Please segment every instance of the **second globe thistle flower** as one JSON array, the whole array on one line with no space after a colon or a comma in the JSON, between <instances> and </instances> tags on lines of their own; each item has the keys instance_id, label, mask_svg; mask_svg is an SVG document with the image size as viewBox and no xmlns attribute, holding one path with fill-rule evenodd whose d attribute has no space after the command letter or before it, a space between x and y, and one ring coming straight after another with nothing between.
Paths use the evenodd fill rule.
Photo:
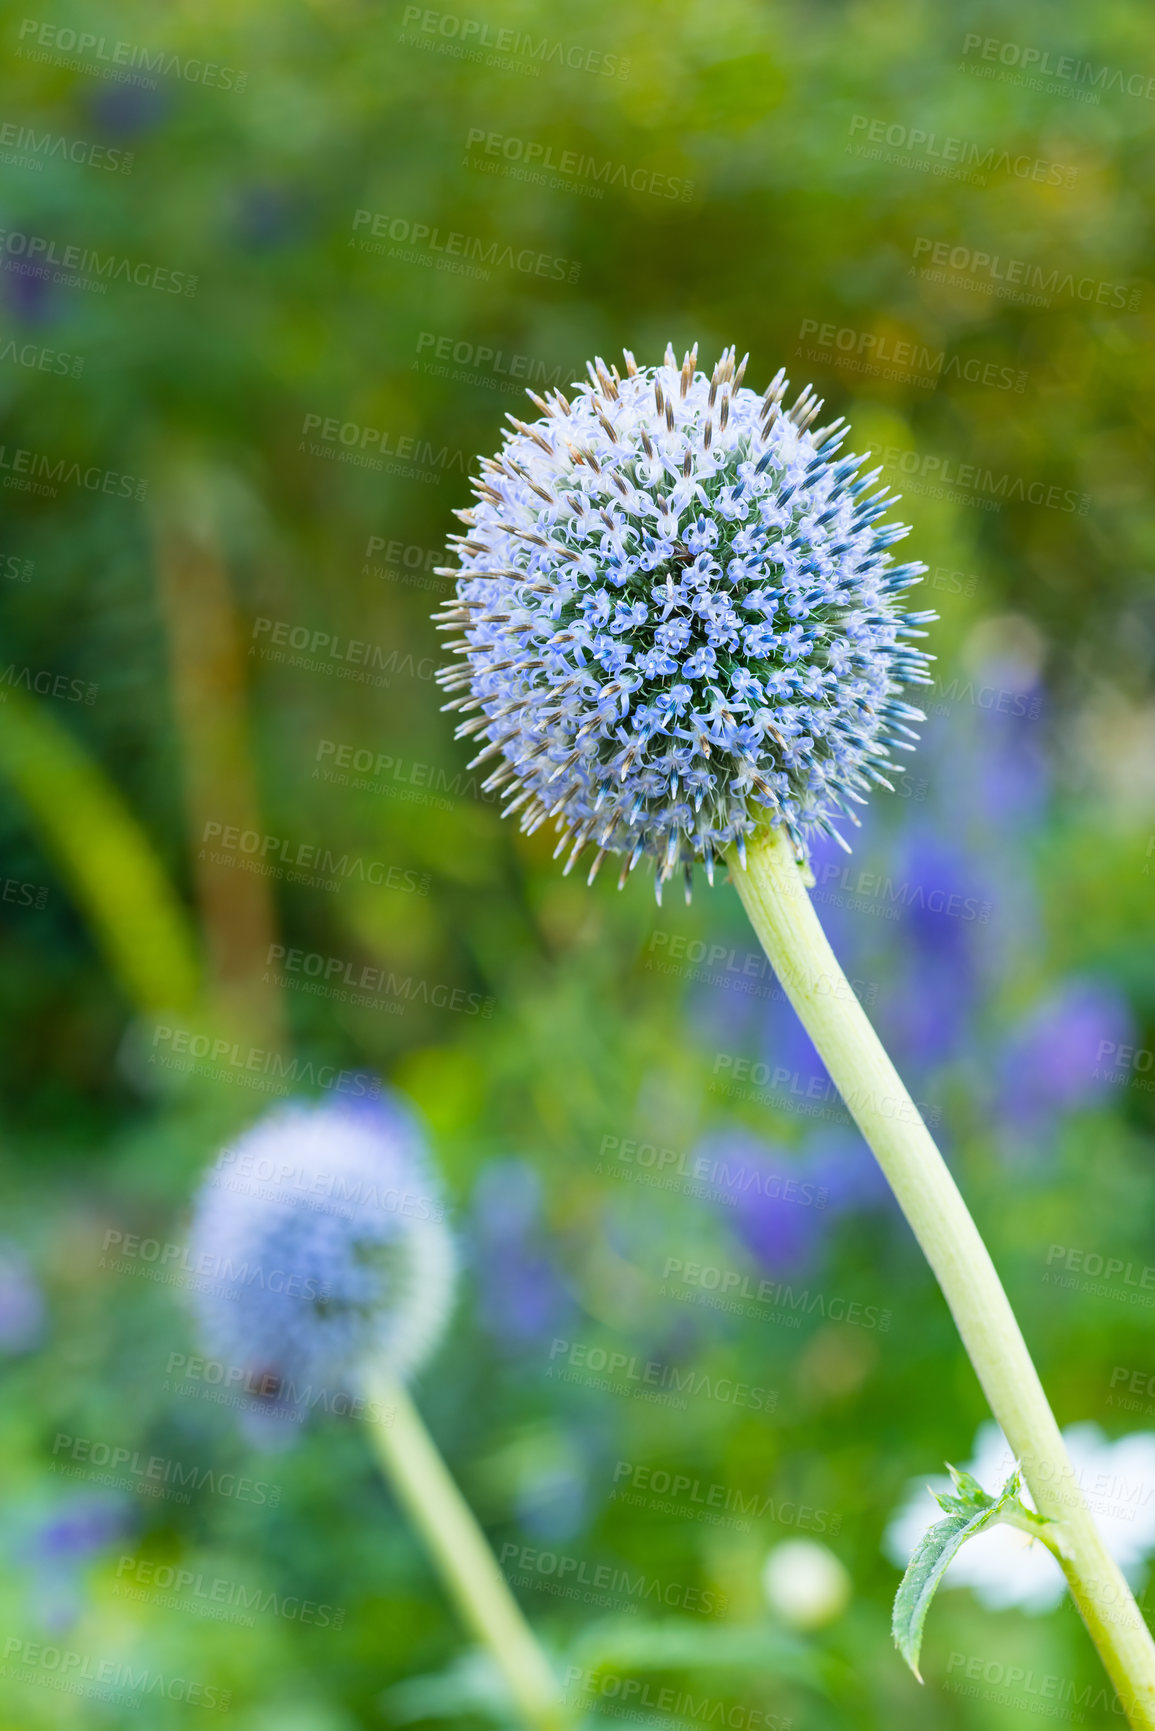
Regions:
<instances>
[{"instance_id":1,"label":"second globe thistle flower","mask_svg":"<svg viewBox=\"0 0 1155 1731\"><path fill-rule=\"evenodd\" d=\"M810 432L822 404L807 388L787 412L781 372L763 396L741 385L745 365L727 350L709 376L696 370L696 350L679 366L668 348L663 366L640 369L627 351L625 376L597 361L571 401L556 391L532 425L515 420L499 455L483 463L466 535L454 538L460 561L456 600L441 617L466 663L439 674L446 688L466 691L448 707L481 711L458 729L488 741L476 762L501 757L486 787L503 788L527 831L555 817L572 865L587 844L595 849L591 880L607 852L623 855L622 881L645 854L655 857L658 885L699 859L712 877L714 861L763 821L781 823L800 852L809 831L828 831L886 777L893 748L908 748L921 712L900 697L905 685L930 682L919 627L934 614L904 612L900 598L926 567L893 564L888 549L908 531L882 519L890 501L858 456L837 456L846 431L839 423Z\"/></svg>"},{"instance_id":2,"label":"second globe thistle flower","mask_svg":"<svg viewBox=\"0 0 1155 1731\"><path fill-rule=\"evenodd\" d=\"M353 1104L291 1104L269 1114L221 1154L201 1188L192 1238L197 1256L223 1276L197 1290L197 1306L202 1336L214 1357L258 1374L290 1408L317 1382L339 1377L356 1383L369 1363L396 1377L409 1377L440 1342L452 1300L455 1256L417 1122L397 1099Z\"/></svg>"},{"instance_id":3,"label":"second globe thistle flower","mask_svg":"<svg viewBox=\"0 0 1155 1731\"><path fill-rule=\"evenodd\" d=\"M281 1407L310 1403L316 1384L350 1383L362 1394L372 1442L399 1500L417 1527L463 1620L485 1649L523 1723L540 1731L560 1731L567 1720L557 1680L514 1598L481 1530L427 1431L405 1385L439 1345L452 1303L455 1256L421 1126L400 1096L355 1103L293 1103L271 1112L222 1153L205 1178L197 1203L193 1233L194 1260L211 1275L196 1293L205 1349L229 1366L257 1373Z\"/></svg>"}]
</instances>

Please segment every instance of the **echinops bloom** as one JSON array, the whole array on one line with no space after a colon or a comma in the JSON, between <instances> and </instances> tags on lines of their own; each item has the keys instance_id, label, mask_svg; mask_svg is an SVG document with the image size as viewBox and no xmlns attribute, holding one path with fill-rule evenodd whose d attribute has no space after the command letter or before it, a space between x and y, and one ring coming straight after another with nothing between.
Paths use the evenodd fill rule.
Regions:
<instances>
[{"instance_id":1,"label":"echinops bloom","mask_svg":"<svg viewBox=\"0 0 1155 1731\"><path fill-rule=\"evenodd\" d=\"M679 367L669 347L662 366L641 369L627 350L624 376L596 359L573 395L530 396L542 413L531 425L513 418L497 457L483 461L464 535L451 538L459 563L456 597L438 622L461 634L453 646L465 661L438 674L460 711L480 710L457 730L485 742L475 763L501 758L485 788L501 788L527 833L554 817L573 864L587 844L595 848L591 881L607 852L624 855L620 882L646 854L656 861L657 885L700 859L712 881L714 859L762 823L784 824L800 856L808 833L832 828L886 778L892 748L911 749L921 712L900 698L905 685L930 682L920 627L935 614L904 612L899 600L926 567L892 564L888 549L908 531L881 518L893 499L872 489L880 471L860 473L865 457L836 455L847 431L840 421L811 432L822 404L807 387L787 412L781 371L763 396L741 385L745 364L727 349L709 376L696 370L696 348Z\"/></svg>"},{"instance_id":2,"label":"echinops bloom","mask_svg":"<svg viewBox=\"0 0 1155 1731\"><path fill-rule=\"evenodd\" d=\"M202 1184L195 1211L192 1246L198 1317L206 1352L280 1402L299 1403L316 1386L338 1387L370 1362L390 1376L406 1378L420 1366L438 1343L448 1317L453 1292L454 1254L438 1189L416 1119L399 1096L389 1094L366 1102L294 1103L270 1112L221 1154Z\"/></svg>"}]
</instances>

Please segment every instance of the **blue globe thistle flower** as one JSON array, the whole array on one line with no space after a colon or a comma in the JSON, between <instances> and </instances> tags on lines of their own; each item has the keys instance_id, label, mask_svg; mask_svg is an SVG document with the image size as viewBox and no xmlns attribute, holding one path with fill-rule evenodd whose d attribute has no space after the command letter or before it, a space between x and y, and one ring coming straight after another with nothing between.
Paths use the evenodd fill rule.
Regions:
<instances>
[{"instance_id":1,"label":"blue globe thistle flower","mask_svg":"<svg viewBox=\"0 0 1155 1731\"><path fill-rule=\"evenodd\" d=\"M418 1122L396 1094L362 1102L295 1103L270 1112L220 1155L202 1185L196 1204L191 1247L198 1317L205 1350L281 1406L314 1402L317 1385L334 1390L369 1361L394 1377L408 1377L429 1357L444 1330L453 1297L454 1252Z\"/></svg>"},{"instance_id":2,"label":"blue globe thistle flower","mask_svg":"<svg viewBox=\"0 0 1155 1731\"><path fill-rule=\"evenodd\" d=\"M801 858L807 835L853 813L874 784L886 785L891 749L913 749L913 723L925 717L899 695L907 684L931 683L919 627L936 615L903 611L898 600L926 567L892 564L888 550L908 529L879 520L893 501L857 456L836 456L847 430L840 421L811 432L822 405L808 386L787 412L781 371L762 397L741 385L745 364L728 348L709 376L696 370L696 347L679 367L669 347L662 366L641 369L627 350L625 376L596 359L574 397L530 395L542 416L530 425L513 418L499 455L483 462L474 507L458 513L469 532L450 541L460 561L456 597L438 623L463 633L453 646L465 661L439 673L456 710L480 710L457 730L486 742L474 764L501 757L485 788L502 788L527 833L554 817L573 864L587 845L595 847L590 882L607 852L625 855L620 883L645 855L655 858L658 889L676 870L701 860L711 881L715 857L765 822L785 825Z\"/></svg>"}]
</instances>

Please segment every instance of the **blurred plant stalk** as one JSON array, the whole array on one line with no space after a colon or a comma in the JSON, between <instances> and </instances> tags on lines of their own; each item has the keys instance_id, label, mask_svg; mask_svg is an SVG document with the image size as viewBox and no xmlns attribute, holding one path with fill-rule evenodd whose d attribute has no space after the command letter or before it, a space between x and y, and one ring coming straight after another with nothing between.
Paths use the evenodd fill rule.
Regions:
<instances>
[{"instance_id":1,"label":"blurred plant stalk","mask_svg":"<svg viewBox=\"0 0 1155 1731\"><path fill-rule=\"evenodd\" d=\"M220 511L219 489L212 474L190 461L170 460L153 513L159 588L167 636L174 705L184 764L184 794L209 978L205 987L214 1019L271 1052L284 1048L284 1026L278 989L266 983L268 950L276 940L276 920L267 877L214 864L202 840L208 824L262 832L247 709L245 664L234 601L216 527Z\"/></svg>"},{"instance_id":2,"label":"blurred plant stalk","mask_svg":"<svg viewBox=\"0 0 1155 1731\"><path fill-rule=\"evenodd\" d=\"M82 908L117 980L138 1009L155 1017L195 1015L201 992L201 962L187 915L150 840L114 784L84 747L43 707L12 689L8 692L0 725L0 771L23 802L43 844Z\"/></svg>"},{"instance_id":3,"label":"blurred plant stalk","mask_svg":"<svg viewBox=\"0 0 1155 1731\"><path fill-rule=\"evenodd\" d=\"M785 831L772 827L747 838L745 864L733 848L727 858L731 875L757 935L783 987L885 1175L939 1283L992 1410L1022 1468L1037 1509L1059 1532L1056 1554L1077 1605L1133 1727L1155 1731L1155 1646L1122 1574L1107 1549L1081 1493L1054 1416L989 1253L943 1159L833 953L811 901L806 882Z\"/></svg>"},{"instance_id":4,"label":"blurred plant stalk","mask_svg":"<svg viewBox=\"0 0 1155 1731\"><path fill-rule=\"evenodd\" d=\"M374 1446L395 1492L428 1547L447 1590L463 1620L488 1651L526 1725L541 1731L562 1731L570 1722L558 1681L503 1576L481 1528L449 1472L403 1383L376 1370L366 1374Z\"/></svg>"}]
</instances>

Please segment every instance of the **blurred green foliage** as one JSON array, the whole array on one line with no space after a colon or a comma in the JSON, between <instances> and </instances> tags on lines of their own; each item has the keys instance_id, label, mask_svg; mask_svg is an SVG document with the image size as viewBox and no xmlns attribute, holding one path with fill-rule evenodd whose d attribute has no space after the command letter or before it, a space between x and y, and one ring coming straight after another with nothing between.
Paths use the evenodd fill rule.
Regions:
<instances>
[{"instance_id":1,"label":"blurred green foliage","mask_svg":"<svg viewBox=\"0 0 1155 1731\"><path fill-rule=\"evenodd\" d=\"M232 1692L232 1722L250 1731L348 1731L405 1716L397 1686L452 1667L464 1643L354 1424L321 1417L286 1451L262 1452L226 1407L170 1367L196 1350L183 1291L144 1257L117 1273L115 1233L181 1247L195 1180L222 1140L269 1103L244 1055L281 1053L307 1080L372 1070L405 1088L427 1114L461 1234L465 1275L454 1331L417 1396L493 1541L630 1569L725 1606L684 1640L643 1629L654 1609L522 1594L550 1647L811 1727L1012 1726L1028 1708L947 1690L952 1653L1098 1685L1097 1663L1073 1613L991 1615L963 1591L942 1594L930 1617L921 1692L892 1651L887 1620L898 1573L879 1547L907 1481L965 1459L985 1406L929 1276L893 1211L868 1197L835 1211L806 1251L755 1253L717 1199L655 1187L615 1152L629 1138L689 1157L706 1134L750 1133L782 1172L809 1172L822 1129L797 1108L718 1092L718 1053L801 1071L774 998L657 966L695 941L743 960L755 947L727 887L656 913L646 887L562 880L544 833L527 842L477 793L432 684L439 557L473 459L525 405L508 369L569 381L591 355L737 343L758 386L781 364L853 421L855 449L918 453L903 507L939 612L937 714L900 799L878 802L850 868L988 902L989 918L968 925L828 906L839 948L917 1084L1005 1277L1062 1423L1091 1418L1118 1435L1145 1424L1112 1404L1112 1368L1155 1369L1149 1315L1124 1296L1058 1290L1044 1281L1050 1244L1154 1263L1151 1072L1092 1086L1084 1045L1043 1044L1060 1109L1025 1122L1012 1111L1029 1017L1076 980L1111 996L1139 1053L1153 1046L1150 500L1152 40L1143 6L852 4L497 5L478 22L549 45L495 66L455 56L467 15L360 3L145 8L104 5L2 23L12 126L133 155L129 172L6 138L0 228L4 503L0 827L5 853L0 1124L10 1239L25 1245L46 1316L11 1334L4 1403L3 1629ZM768 1517L726 1527L612 1499L623 1461L818 1510L855 1587L846 1613L805 1638L773 1623L758 1584L767 1549L799 1528ZM670 1257L784 1279L891 1312L887 1333L807 1315L798 1329L675 1303L660 1287ZM550 1375L555 1337L775 1390L772 1412L701 1400L678 1412ZM196 1491L187 1503L102 1487L62 1434L280 1487L277 1503ZM330 1608L328 1622L265 1611L248 1625L126 1593L143 1561ZM186 1724L192 1708L158 1699L113 1704L8 1680L0 1724ZM273 839L264 857L356 860L323 888L212 861L229 826ZM1042 89L983 75L988 37L1108 72ZM626 168L626 187L586 176L574 190L482 170L523 165L528 143ZM393 977L368 1007L310 991L287 952ZM87 287L25 273L50 244L132 263ZM1034 266L1057 283L1049 307L998 297L975 253ZM515 261L467 276L411 237L423 225ZM983 185L937 173L948 138L995 152ZM388 435L431 479L341 460ZM992 511L974 482L932 490L948 464L1012 478ZM904 343L943 360L878 377L857 364ZM166 1069L198 1033L242 1057ZM493 1237L492 1214L539 1209L517 1244ZM936 282L918 274L941 242L968 261ZM33 749L27 704L75 748ZM131 84L107 74L163 48L163 67ZM1060 164L1062 185L996 163ZM881 159L852 153L882 123Z\"/></svg>"}]
</instances>

